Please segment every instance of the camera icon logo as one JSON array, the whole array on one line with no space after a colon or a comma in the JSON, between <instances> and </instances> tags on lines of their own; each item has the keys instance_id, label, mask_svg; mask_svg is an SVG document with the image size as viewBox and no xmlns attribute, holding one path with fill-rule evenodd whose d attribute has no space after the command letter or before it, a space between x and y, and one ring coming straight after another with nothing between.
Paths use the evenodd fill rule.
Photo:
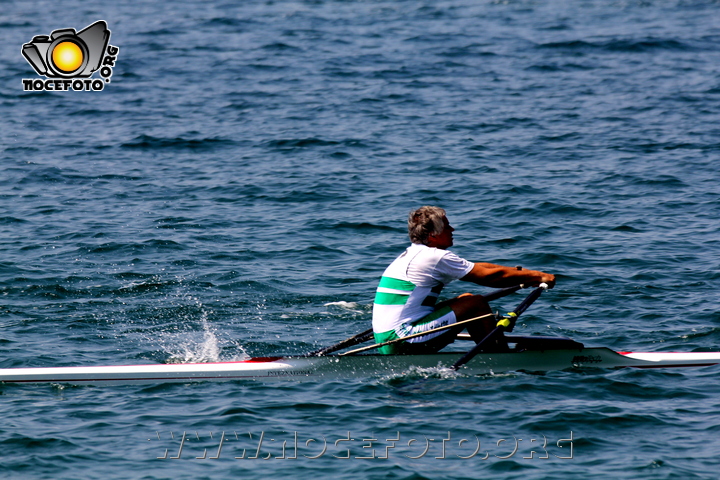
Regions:
<instances>
[{"instance_id":1,"label":"camera icon logo","mask_svg":"<svg viewBox=\"0 0 720 480\"><path fill-rule=\"evenodd\" d=\"M32 41L23 45L22 50L23 55L38 74L51 78L87 78L100 68L110 37L110 32L105 21L99 21L78 32L71 28L54 30L49 36L43 35L35 36Z\"/></svg>"},{"instance_id":2,"label":"camera icon logo","mask_svg":"<svg viewBox=\"0 0 720 480\"><path fill-rule=\"evenodd\" d=\"M99 20L79 32L72 28L56 29L49 35L38 35L22 46L21 53L39 75L45 76L47 80L22 79L23 89L27 91L102 91L105 83L110 82L119 48L108 44L111 33L105 21ZM93 73L99 70L102 79L90 79Z\"/></svg>"}]
</instances>

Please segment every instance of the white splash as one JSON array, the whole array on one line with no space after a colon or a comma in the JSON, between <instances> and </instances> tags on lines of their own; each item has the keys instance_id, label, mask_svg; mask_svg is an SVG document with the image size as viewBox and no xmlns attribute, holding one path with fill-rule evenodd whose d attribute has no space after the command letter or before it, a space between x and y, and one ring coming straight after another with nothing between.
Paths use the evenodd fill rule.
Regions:
<instances>
[{"instance_id":1,"label":"white splash","mask_svg":"<svg viewBox=\"0 0 720 480\"><path fill-rule=\"evenodd\" d=\"M245 360L250 357L239 343L234 342L234 347L238 349L241 353L229 359L221 357L221 344L215 330L209 323L207 313L203 313L201 318L202 334L202 340L190 338L185 339L177 345L183 351L172 353L167 363L202 363ZM168 350L167 344L164 349Z\"/></svg>"}]
</instances>

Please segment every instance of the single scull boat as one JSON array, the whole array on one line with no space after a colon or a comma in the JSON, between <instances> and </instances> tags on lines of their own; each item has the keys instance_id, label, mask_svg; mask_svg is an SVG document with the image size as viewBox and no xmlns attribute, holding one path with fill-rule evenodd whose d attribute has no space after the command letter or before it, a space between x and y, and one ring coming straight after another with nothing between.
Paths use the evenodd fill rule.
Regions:
<instances>
[{"instance_id":1,"label":"single scull boat","mask_svg":"<svg viewBox=\"0 0 720 480\"><path fill-rule=\"evenodd\" d=\"M495 315L488 314L399 339L338 354L333 353L373 339L371 329L336 344L301 356L261 357L232 362L79 367L27 368L0 369L0 382L14 383L122 384L246 380L322 380L344 378L362 378L404 374L414 371L458 371L469 376L516 371L540 372L573 368L610 368L633 367L641 368L696 367L720 364L720 352L667 353L659 352L636 353L628 352L619 353L607 348L587 348L582 344L566 338L504 335L512 330L517 319L548 285L540 284L514 311L499 319L498 326L468 352L445 352L417 355L381 355L364 353L383 345L445 329ZM491 300L515 292L523 286L515 286L492 292L485 298ZM470 339L467 335L459 334L458 339Z\"/></svg>"},{"instance_id":2,"label":"single scull boat","mask_svg":"<svg viewBox=\"0 0 720 480\"><path fill-rule=\"evenodd\" d=\"M427 369L438 372L448 371L466 352L441 352L427 355L379 355L375 354L349 355L262 357L233 362L112 366L0 369L0 382L11 383L106 384L148 384L153 383L245 380L325 380L343 378L361 378L400 375ZM508 342L516 344L510 351L501 353L479 353L459 369L461 375L478 375L517 371L539 372L575 368L611 368L628 367L649 368L710 366L720 363L720 352L671 353L653 352L644 353L616 352L607 348L586 348L581 344L568 339L541 337L507 337Z\"/></svg>"}]
</instances>

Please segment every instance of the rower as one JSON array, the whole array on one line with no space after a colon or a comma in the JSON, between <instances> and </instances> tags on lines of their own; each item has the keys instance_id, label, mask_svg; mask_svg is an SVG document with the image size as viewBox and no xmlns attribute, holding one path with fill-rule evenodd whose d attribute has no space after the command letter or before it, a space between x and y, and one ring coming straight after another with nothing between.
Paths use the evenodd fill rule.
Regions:
<instances>
[{"instance_id":1,"label":"rower","mask_svg":"<svg viewBox=\"0 0 720 480\"><path fill-rule=\"evenodd\" d=\"M488 263L472 263L458 256L447 249L453 245L453 228L448 221L445 210L439 207L425 206L410 212L408 219L408 233L412 244L386 268L378 286L373 306L373 330L376 344L390 341L491 313L491 309L483 296L467 293L442 302L437 302L440 292L446 284L457 279L488 287L501 288L521 284L533 286L545 283L552 289L556 276L544 272L516 267L509 267ZM453 342L465 325L459 326L383 346L378 349L382 354L423 354L436 352ZM486 315L485 319L467 324L467 331L476 343L495 327L496 320Z\"/></svg>"}]
</instances>

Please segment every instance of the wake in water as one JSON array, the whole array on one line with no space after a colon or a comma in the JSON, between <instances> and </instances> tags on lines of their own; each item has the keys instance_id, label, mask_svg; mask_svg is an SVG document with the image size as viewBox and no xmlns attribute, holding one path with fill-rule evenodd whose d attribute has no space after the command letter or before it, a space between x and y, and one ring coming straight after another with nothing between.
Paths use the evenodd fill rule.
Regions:
<instances>
[{"instance_id":1,"label":"wake in water","mask_svg":"<svg viewBox=\"0 0 720 480\"><path fill-rule=\"evenodd\" d=\"M401 385L410 384L417 384L418 381L423 382L427 380L455 380L464 378L469 379L474 379L494 377L515 377L519 374L516 372L492 373L481 375L468 375L465 373L445 366L427 367L419 367L413 366L402 372L398 372L384 377L383 380L396 387Z\"/></svg>"},{"instance_id":2,"label":"wake in water","mask_svg":"<svg viewBox=\"0 0 720 480\"><path fill-rule=\"evenodd\" d=\"M362 305L356 302L340 301L325 303L324 306L329 307L329 311L347 312L347 311L355 313L365 313Z\"/></svg>"}]
</instances>

